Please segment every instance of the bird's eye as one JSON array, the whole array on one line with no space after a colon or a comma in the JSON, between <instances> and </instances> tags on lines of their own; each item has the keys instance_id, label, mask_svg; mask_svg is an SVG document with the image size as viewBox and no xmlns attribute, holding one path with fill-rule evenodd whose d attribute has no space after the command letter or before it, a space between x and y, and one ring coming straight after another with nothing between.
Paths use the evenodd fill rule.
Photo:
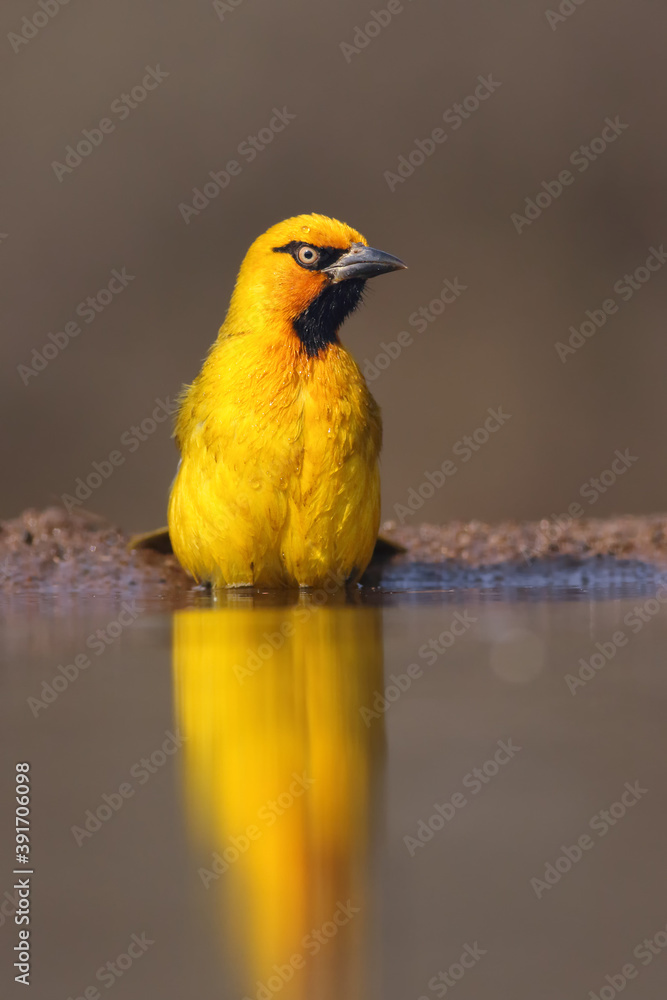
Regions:
<instances>
[{"instance_id":1,"label":"bird's eye","mask_svg":"<svg viewBox=\"0 0 667 1000\"><path fill-rule=\"evenodd\" d=\"M296 256L299 263L305 266L311 267L317 263L320 256L319 252L312 247L307 245L301 247L298 251Z\"/></svg>"}]
</instances>

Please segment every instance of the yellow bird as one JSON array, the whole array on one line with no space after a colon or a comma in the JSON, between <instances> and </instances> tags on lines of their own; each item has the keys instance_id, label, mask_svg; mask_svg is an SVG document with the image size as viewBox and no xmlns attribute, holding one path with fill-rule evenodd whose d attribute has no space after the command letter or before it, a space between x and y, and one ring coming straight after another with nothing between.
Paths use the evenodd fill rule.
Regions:
<instances>
[{"instance_id":1,"label":"yellow bird","mask_svg":"<svg viewBox=\"0 0 667 1000\"><path fill-rule=\"evenodd\" d=\"M183 776L188 825L201 893L216 900L225 924L219 927L220 959L228 979L235 971L242 980L236 995L259 980L270 986L277 967L288 970L290 980L274 999L362 1000L376 995L369 981L376 970L366 963L373 923L372 866L382 828L384 738L383 717L364 721L361 713L383 688L382 612L378 607L351 607L341 599L328 599L322 607L319 593L285 595L285 603L266 605L249 596L220 593L217 607L178 610L173 619L175 715L184 738ZM318 946L311 935L332 920L340 902L350 902L358 913ZM270 990L255 987L243 995L269 997ZM297 966L288 964L294 955L304 956Z\"/></svg>"},{"instance_id":2,"label":"yellow bird","mask_svg":"<svg viewBox=\"0 0 667 1000\"><path fill-rule=\"evenodd\" d=\"M169 500L168 519L172 547L181 564L199 581L217 587L320 587L357 581L370 561L379 528L380 508L379 456L382 430L380 412L355 361L338 340L339 326L360 303L367 278L407 266L394 256L372 248L359 232L336 220L315 214L292 217L270 228L252 244L240 268L227 316L196 380L184 390L174 432L182 455Z\"/></svg>"}]
</instances>

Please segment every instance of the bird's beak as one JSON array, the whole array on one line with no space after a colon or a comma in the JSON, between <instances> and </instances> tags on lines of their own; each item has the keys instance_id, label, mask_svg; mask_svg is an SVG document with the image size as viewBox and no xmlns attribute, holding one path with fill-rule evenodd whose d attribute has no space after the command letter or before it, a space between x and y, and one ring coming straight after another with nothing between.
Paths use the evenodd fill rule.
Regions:
<instances>
[{"instance_id":1,"label":"bird's beak","mask_svg":"<svg viewBox=\"0 0 667 1000\"><path fill-rule=\"evenodd\" d=\"M390 271L407 268L406 264L398 258L383 251L366 246L357 242L331 265L322 269L322 273L327 274L334 283L351 278L366 279Z\"/></svg>"}]
</instances>

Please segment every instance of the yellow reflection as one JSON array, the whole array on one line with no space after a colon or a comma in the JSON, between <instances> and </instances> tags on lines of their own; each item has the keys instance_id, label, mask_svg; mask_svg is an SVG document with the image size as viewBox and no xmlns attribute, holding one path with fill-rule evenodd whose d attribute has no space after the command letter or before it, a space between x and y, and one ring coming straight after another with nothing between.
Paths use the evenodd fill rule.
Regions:
<instances>
[{"instance_id":1,"label":"yellow reflection","mask_svg":"<svg viewBox=\"0 0 667 1000\"><path fill-rule=\"evenodd\" d=\"M253 598L227 598L227 606L178 611L174 620L174 658L177 713L185 741L186 802L192 834L203 860L199 869L202 890L220 895L226 940L245 965L242 980L250 998L367 997L362 967L370 915L367 892L369 827L378 759L384 738L381 718L366 724L359 712L383 686L381 614L379 609L317 602L317 597L302 596L281 607L253 606Z\"/></svg>"}]
</instances>

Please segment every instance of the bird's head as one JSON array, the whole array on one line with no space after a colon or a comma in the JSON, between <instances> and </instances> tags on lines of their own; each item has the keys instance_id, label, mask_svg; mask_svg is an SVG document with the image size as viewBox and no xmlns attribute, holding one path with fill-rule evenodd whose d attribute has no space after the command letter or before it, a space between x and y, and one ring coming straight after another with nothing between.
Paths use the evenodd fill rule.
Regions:
<instances>
[{"instance_id":1,"label":"bird's head","mask_svg":"<svg viewBox=\"0 0 667 1000\"><path fill-rule=\"evenodd\" d=\"M337 329L361 301L366 279L407 266L396 257L371 247L360 233L342 222L316 214L304 214L283 221L273 226L252 244L241 266L228 317L232 327L239 330L251 320L286 324L297 336L309 355L314 355L337 339Z\"/></svg>"}]
</instances>

